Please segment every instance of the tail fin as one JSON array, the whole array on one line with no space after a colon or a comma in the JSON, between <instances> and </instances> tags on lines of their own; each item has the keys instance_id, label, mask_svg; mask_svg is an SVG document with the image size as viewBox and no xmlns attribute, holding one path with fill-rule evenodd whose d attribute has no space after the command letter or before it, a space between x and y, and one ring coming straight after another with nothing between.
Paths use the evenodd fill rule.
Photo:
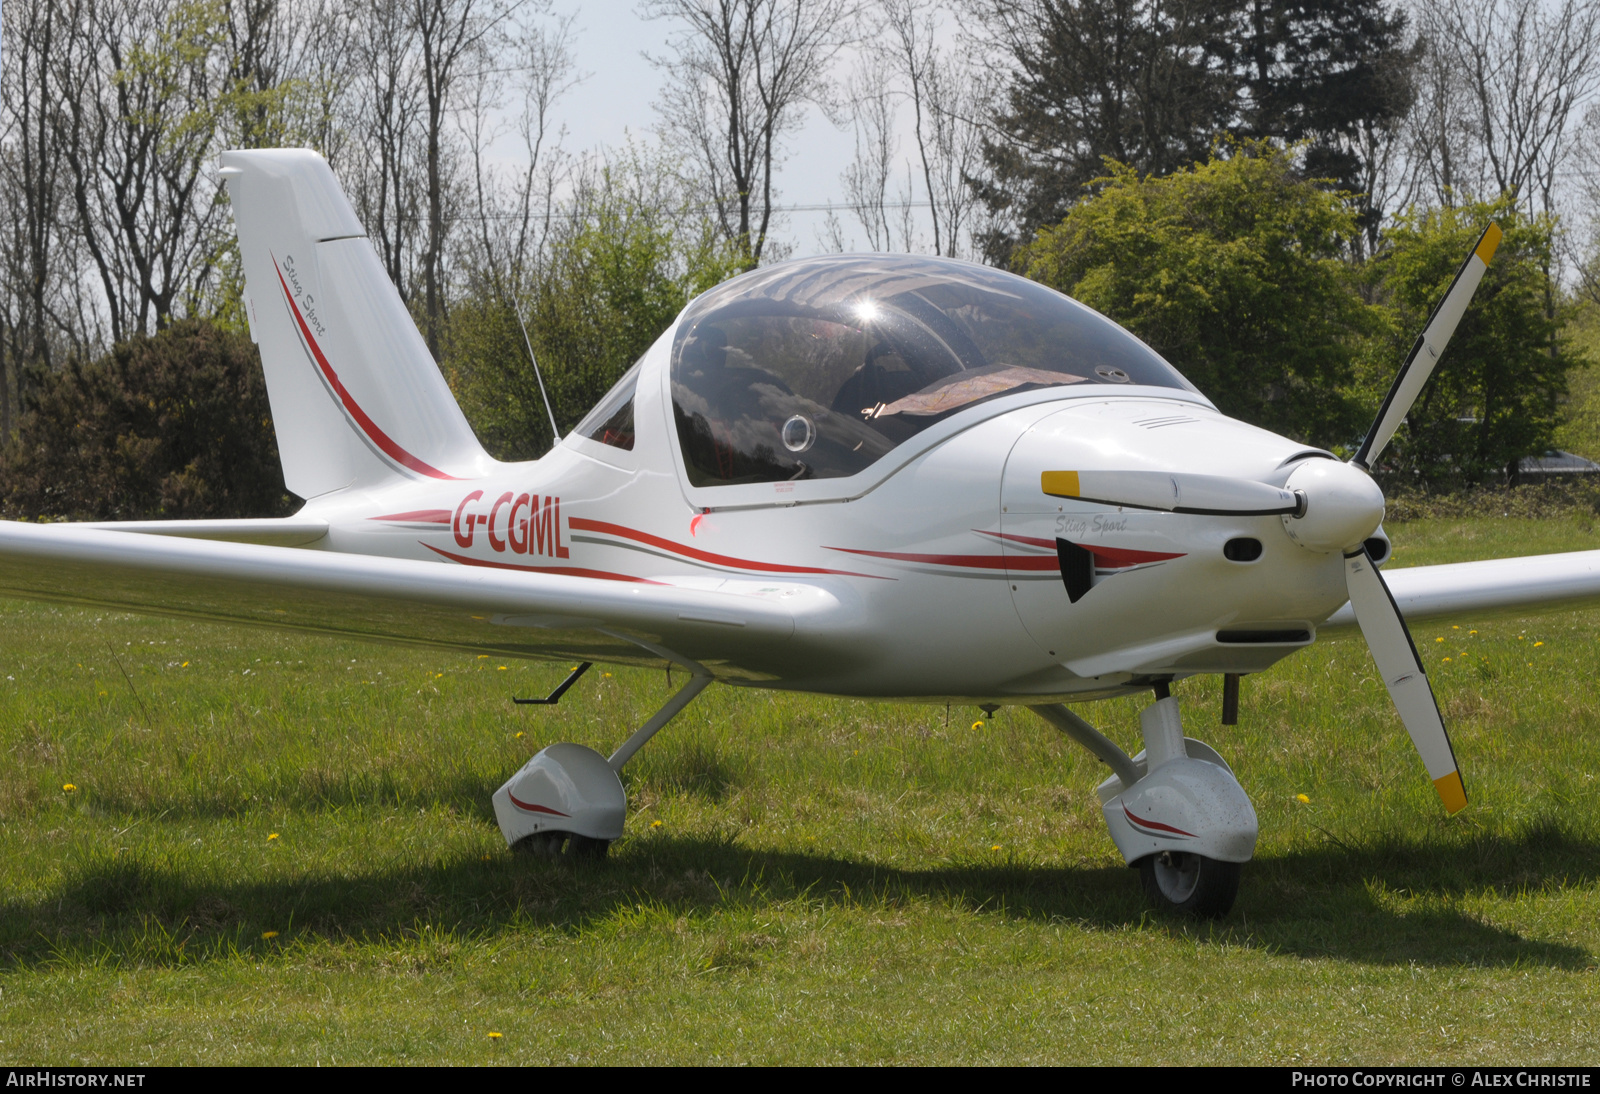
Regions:
<instances>
[{"instance_id":1,"label":"tail fin","mask_svg":"<svg viewBox=\"0 0 1600 1094\"><path fill-rule=\"evenodd\" d=\"M493 466L466 421L325 159L306 149L225 151L221 158L235 215L252 338L259 344L287 487L305 499L349 486L369 486L400 479L453 479L477 477Z\"/></svg>"}]
</instances>

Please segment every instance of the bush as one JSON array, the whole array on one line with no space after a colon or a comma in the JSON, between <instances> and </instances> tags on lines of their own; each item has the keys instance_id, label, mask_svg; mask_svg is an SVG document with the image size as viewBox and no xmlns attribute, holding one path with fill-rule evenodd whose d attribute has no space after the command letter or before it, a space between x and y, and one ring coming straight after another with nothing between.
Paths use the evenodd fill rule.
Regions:
<instances>
[{"instance_id":1,"label":"bush","mask_svg":"<svg viewBox=\"0 0 1600 1094\"><path fill-rule=\"evenodd\" d=\"M1176 366L1226 414L1307 442L1328 446L1347 441L1367 424L1361 402L1350 389L1361 345L1383 324L1380 313L1361 299L1347 255L1358 231L1356 206L1349 196L1330 192L1298 174L1294 152L1265 141L1219 146L1208 162L1162 177L1143 177L1119 163L1057 226L1045 228L1016 254L1016 269L1081 301L1129 328Z\"/></svg>"},{"instance_id":2,"label":"bush","mask_svg":"<svg viewBox=\"0 0 1600 1094\"><path fill-rule=\"evenodd\" d=\"M1579 361L1558 338L1563 317L1551 277L1555 224L1547 218L1530 219L1519 212L1509 196L1494 202L1467 202L1454 207L1407 212L1386 233L1373 266L1377 284L1389 312L1389 334L1374 342L1369 389L1379 399L1487 223L1494 221L1505 234L1479 290L1407 420L1382 457L1378 471L1392 484L1435 490L1493 482L1515 482L1519 459L1553 446L1571 370Z\"/></svg>"},{"instance_id":3,"label":"bush","mask_svg":"<svg viewBox=\"0 0 1600 1094\"><path fill-rule=\"evenodd\" d=\"M284 485L259 355L250 340L200 319L176 322L153 337L134 337L92 363L70 362L59 372L41 377L16 439L3 461L4 511L10 517L98 520L125 519L265 517L284 515L296 508Z\"/></svg>"}]
</instances>

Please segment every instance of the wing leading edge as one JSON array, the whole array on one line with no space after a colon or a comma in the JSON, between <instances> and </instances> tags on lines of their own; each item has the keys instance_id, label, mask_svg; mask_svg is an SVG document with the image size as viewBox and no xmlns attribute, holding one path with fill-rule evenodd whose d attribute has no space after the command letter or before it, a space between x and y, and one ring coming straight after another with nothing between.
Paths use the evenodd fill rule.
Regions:
<instances>
[{"instance_id":1,"label":"wing leading edge","mask_svg":"<svg viewBox=\"0 0 1600 1094\"><path fill-rule=\"evenodd\" d=\"M91 605L120 610L259 625L523 658L596 660L651 664L671 661L729 679L776 679L828 656L825 634L850 622L840 602L825 587L793 582L726 582L716 591L645 582L627 583L260 545L137 534L78 526L0 522L0 595Z\"/></svg>"},{"instance_id":2,"label":"wing leading edge","mask_svg":"<svg viewBox=\"0 0 1600 1094\"><path fill-rule=\"evenodd\" d=\"M1525 615L1600 605L1600 550L1384 570L1384 579L1402 615L1408 622L1439 617ZM1320 632L1356 625L1350 604L1344 605L1319 628Z\"/></svg>"}]
</instances>

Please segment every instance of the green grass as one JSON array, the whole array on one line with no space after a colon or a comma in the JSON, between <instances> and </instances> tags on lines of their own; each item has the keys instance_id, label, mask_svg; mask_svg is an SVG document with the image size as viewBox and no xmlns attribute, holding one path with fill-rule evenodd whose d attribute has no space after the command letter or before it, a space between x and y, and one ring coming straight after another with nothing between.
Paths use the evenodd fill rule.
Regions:
<instances>
[{"instance_id":1,"label":"green grass","mask_svg":"<svg viewBox=\"0 0 1600 1094\"><path fill-rule=\"evenodd\" d=\"M492 821L489 794L526 757L555 739L611 747L670 693L662 673L594 671L555 709L513 708L509 696L547 691L565 670L8 602L0 682L0 1057L15 1063L1057 1062L1375 1062L1594 1063L1600 1054L1600 703L1594 694L1600 611L1418 630L1473 800L1463 815L1445 818L1358 638L1327 642L1245 683L1241 726L1221 728L1214 680L1180 683L1189 730L1227 755L1256 804L1263 834L1234 913L1216 925L1152 915L1105 834L1092 791L1102 771L1024 710L984 719L969 709L844 702L712 688L629 765L630 831L606 863L543 863L509 855ZM1596 546L1583 521L1477 521L1428 520L1391 527L1402 564ZM1138 702L1079 708L1125 745L1135 741Z\"/></svg>"}]
</instances>

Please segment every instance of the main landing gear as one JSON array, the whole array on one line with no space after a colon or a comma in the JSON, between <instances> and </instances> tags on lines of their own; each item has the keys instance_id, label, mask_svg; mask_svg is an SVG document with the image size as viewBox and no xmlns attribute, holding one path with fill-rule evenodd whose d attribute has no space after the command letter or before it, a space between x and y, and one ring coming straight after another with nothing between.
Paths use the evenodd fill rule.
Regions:
<instances>
[{"instance_id":1,"label":"main landing gear","mask_svg":"<svg viewBox=\"0 0 1600 1094\"><path fill-rule=\"evenodd\" d=\"M1253 808L1227 763L1208 745L1183 735L1177 699L1163 696L1140 714L1145 750L1132 758L1076 714L1060 704L1034 706L1035 712L1105 762L1114 772L1096 788L1110 833L1126 862L1139 870L1145 892L1157 906L1206 918L1219 917L1230 911L1237 894L1242 863L1251 859L1259 830Z\"/></svg>"},{"instance_id":2,"label":"main landing gear","mask_svg":"<svg viewBox=\"0 0 1600 1094\"><path fill-rule=\"evenodd\" d=\"M544 748L494 793L493 802L497 821L507 844L515 850L550 858L599 859L606 856L611 842L622 836L626 814L626 795L619 774L628 760L712 681L712 676L696 674L608 759L589 747L561 742Z\"/></svg>"}]
</instances>

